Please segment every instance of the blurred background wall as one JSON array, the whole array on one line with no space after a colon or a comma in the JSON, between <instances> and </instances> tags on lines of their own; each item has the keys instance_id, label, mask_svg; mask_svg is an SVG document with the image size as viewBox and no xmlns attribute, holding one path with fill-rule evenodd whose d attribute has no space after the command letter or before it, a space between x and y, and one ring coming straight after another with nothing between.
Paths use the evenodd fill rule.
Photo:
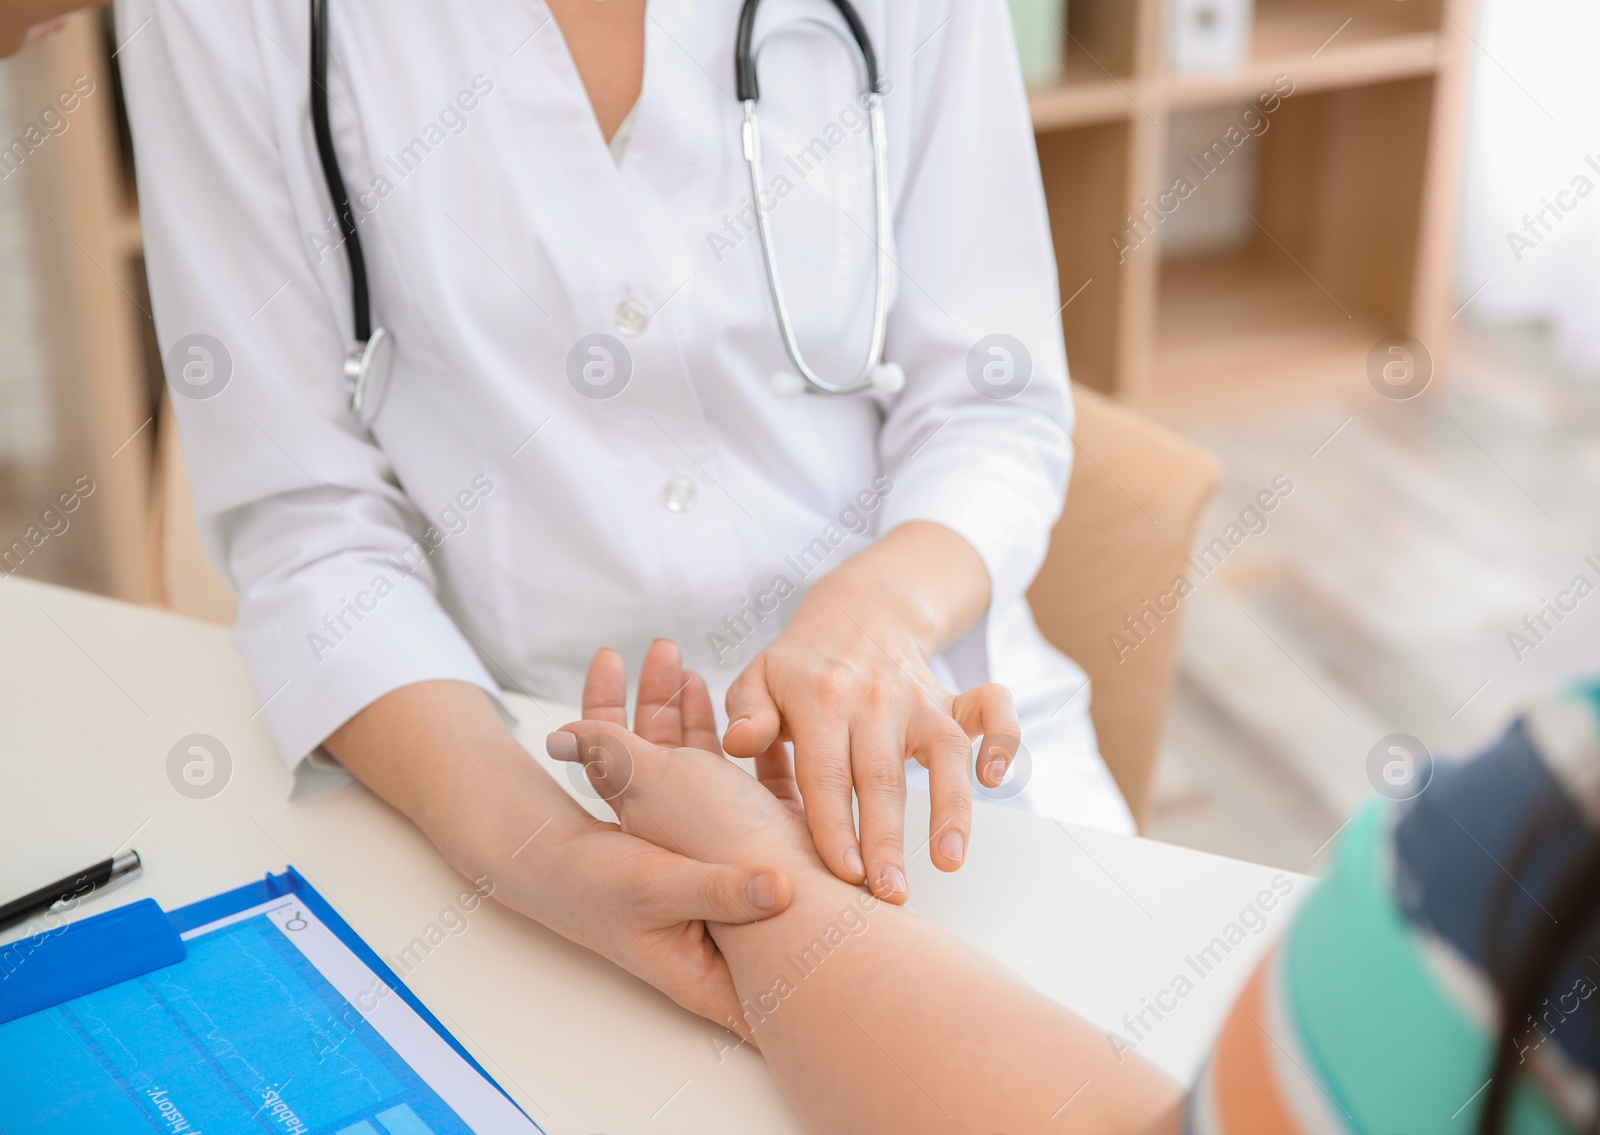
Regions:
<instances>
[{"instance_id":1,"label":"blurred background wall","mask_svg":"<svg viewBox=\"0 0 1600 1135\"><path fill-rule=\"evenodd\" d=\"M1600 588L1600 191L1600 80L1582 53L1598 39L1600 13L1577 0L1016 0L1012 0L1060 266L1063 322L1075 379L1182 431L1221 458L1226 478L1202 523L1151 832L1160 837L1307 871L1361 798L1383 788L1371 770L1398 734L1444 757L1486 740L1518 705L1600 665L1600 597L1548 614L1581 575ZM169 599L151 564L162 531L151 469L162 444L160 365L141 262L138 211L113 55L134 30L94 12L0 66L0 238L0 581L12 573L148 603Z\"/></svg>"}]
</instances>

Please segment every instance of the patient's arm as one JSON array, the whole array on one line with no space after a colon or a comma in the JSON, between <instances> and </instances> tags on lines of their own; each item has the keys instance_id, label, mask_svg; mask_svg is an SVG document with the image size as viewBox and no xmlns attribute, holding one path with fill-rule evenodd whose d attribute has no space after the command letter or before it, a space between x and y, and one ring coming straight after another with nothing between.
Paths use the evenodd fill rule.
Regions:
<instances>
[{"instance_id":1,"label":"patient's arm","mask_svg":"<svg viewBox=\"0 0 1600 1135\"><path fill-rule=\"evenodd\" d=\"M610 653L598 657L584 695L587 719L551 736L552 756L581 760L629 832L705 861L732 862L755 858L785 867L794 887L788 911L757 926L712 926L712 932L730 967L751 1032L808 1130L819 1132L923 1133L947 1130L978 1132L1144 1132L1173 1107L1180 1089L1154 1068L1126 1051L1120 1062L1101 1032L1041 996L1000 966L910 910L877 901L870 893L836 879L819 861L795 803L783 801L717 753L648 743L619 725L624 683L620 660ZM685 674L681 699L654 741L715 745L710 704L699 679ZM651 667L676 665L676 651L657 649L647 664L648 685L670 687ZM763 758L763 780L782 786L784 757L776 751Z\"/></svg>"},{"instance_id":2,"label":"patient's arm","mask_svg":"<svg viewBox=\"0 0 1600 1135\"><path fill-rule=\"evenodd\" d=\"M1128 1053L1119 1064L1103 1033L1036 993L1004 968L960 943L940 927L903 908L880 903L819 871L804 873L795 865L795 901L786 913L758 927L713 927L713 935L732 970L754 1037L809 1130L821 1132L1142 1132L1171 1107L1179 1089L1152 1067Z\"/></svg>"}]
</instances>

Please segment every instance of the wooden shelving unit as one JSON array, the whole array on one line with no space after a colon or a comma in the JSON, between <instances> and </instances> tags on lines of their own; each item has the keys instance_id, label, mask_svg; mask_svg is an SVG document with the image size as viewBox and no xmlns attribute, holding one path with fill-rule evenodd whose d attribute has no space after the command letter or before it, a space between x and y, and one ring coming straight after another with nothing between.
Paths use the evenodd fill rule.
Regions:
<instances>
[{"instance_id":1,"label":"wooden shelving unit","mask_svg":"<svg viewBox=\"0 0 1600 1135\"><path fill-rule=\"evenodd\" d=\"M1382 336L1404 332L1422 340L1442 368L1450 350L1452 257L1471 0L1257 0L1251 55L1237 70L1223 75L1176 75L1165 65L1165 0L1069 0L1066 80L1030 99L1059 264L1068 351L1076 379L1162 417L1182 418L1365 384L1367 354ZM104 496L76 522L94 529L104 591L133 600L153 598L151 462L160 427L160 366L143 278L142 240L104 13L79 13L68 28L19 58L26 98L42 106L84 74L97 90L73 116L71 129L30 160L24 181L36 212L64 435L61 472L89 473ZM1281 75L1294 81L1294 94L1270 116L1271 129L1250 141L1253 227L1242 244L1197 255L1163 255L1159 233L1122 256L1112 243L1129 219L1171 186L1165 152L1174 117L1247 104Z\"/></svg>"},{"instance_id":2,"label":"wooden shelving unit","mask_svg":"<svg viewBox=\"0 0 1600 1135\"><path fill-rule=\"evenodd\" d=\"M63 31L24 51L13 61L16 93L25 109L49 107L58 94L87 79L94 89L68 116L68 127L29 155L3 191L21 193L33 221L45 344L52 361L61 451L41 481L65 489L81 474L94 481L94 493L71 518L74 558L95 565L95 577L72 580L127 600L148 601L154 596L150 539L152 457L157 425L152 390L153 323L144 283L142 240L127 149L122 140L108 15L99 10L77 13Z\"/></svg>"},{"instance_id":3,"label":"wooden shelving unit","mask_svg":"<svg viewBox=\"0 0 1600 1135\"><path fill-rule=\"evenodd\" d=\"M1069 0L1067 78L1059 87L1032 93L1031 106L1059 262L1062 299L1076 295L1062 315L1074 378L1164 418L1182 418L1365 384L1367 354L1383 336L1406 332L1427 345L1438 370L1449 356L1453 308L1451 269L1472 0L1257 0L1250 57L1227 74L1176 74L1166 64L1166 0ZM1173 187L1166 146L1175 116L1246 105L1282 78L1293 82L1293 94L1268 116L1269 128L1250 139L1251 229L1238 245L1186 256L1163 254L1160 223L1151 237L1122 253L1112 243L1129 233L1129 220Z\"/></svg>"}]
</instances>

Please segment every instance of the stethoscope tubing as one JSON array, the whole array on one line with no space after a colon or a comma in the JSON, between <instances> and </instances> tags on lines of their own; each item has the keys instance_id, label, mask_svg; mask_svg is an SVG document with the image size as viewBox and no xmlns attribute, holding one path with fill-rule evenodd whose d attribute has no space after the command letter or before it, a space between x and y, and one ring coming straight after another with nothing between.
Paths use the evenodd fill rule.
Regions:
<instances>
[{"instance_id":1,"label":"stethoscope tubing","mask_svg":"<svg viewBox=\"0 0 1600 1135\"><path fill-rule=\"evenodd\" d=\"M875 387L887 335L890 268L890 204L887 170L887 147L881 94L872 90L867 96L874 173L876 269L873 330L864 365L848 383L838 385L822 377L806 361L795 330L777 263L777 254L768 209L755 209L765 271L782 341L792 364L810 389L827 394L855 394ZM743 145L752 185L752 200L759 202L765 187L756 99L744 101Z\"/></svg>"},{"instance_id":2,"label":"stethoscope tubing","mask_svg":"<svg viewBox=\"0 0 1600 1135\"><path fill-rule=\"evenodd\" d=\"M736 99L742 103L760 100L759 83L753 46L755 23L762 0L745 0L741 10L735 46ZM833 0L862 55L868 90L875 93L881 90L879 68L873 43L864 23L850 0Z\"/></svg>"},{"instance_id":3,"label":"stethoscope tubing","mask_svg":"<svg viewBox=\"0 0 1600 1135\"><path fill-rule=\"evenodd\" d=\"M824 378L807 363L797 337L777 263L777 253L768 211L758 207L766 188L762 162L758 107L760 96L757 60L753 45L756 17L762 0L744 0L736 37L735 68L737 95L743 107L742 146L747 161L765 272L783 345L807 392L846 395L884 387L882 361L887 335L892 235L893 228L887 164L887 138L877 57L870 34L850 0L833 0L861 56L870 129L874 184L876 267L873 328L865 363L852 379L840 385Z\"/></svg>"},{"instance_id":4,"label":"stethoscope tubing","mask_svg":"<svg viewBox=\"0 0 1600 1135\"><path fill-rule=\"evenodd\" d=\"M877 59L871 37L850 0L833 0L859 51L863 66L873 159L876 262L873 328L865 365L848 383L838 384L825 379L806 362L796 334L779 270L771 223L766 210L755 210L765 271L783 346L809 393L853 394L873 388L898 389L884 382L884 372L899 370L881 365L887 334L892 231L893 227L888 177L886 129ZM367 268L354 214L333 141L328 105L329 0L310 0L311 69L309 94L316 147L345 248L351 275L351 303L355 348L345 356L344 373L352 392L352 407L362 427L371 427L385 396L395 348L395 337L384 328L373 328ZM743 107L742 146L749 168L754 201L760 201L764 184L759 128L759 78L753 44L755 20L762 0L744 0L736 36L735 67L738 97Z\"/></svg>"},{"instance_id":5,"label":"stethoscope tubing","mask_svg":"<svg viewBox=\"0 0 1600 1135\"><path fill-rule=\"evenodd\" d=\"M328 106L327 78L328 74L329 16L327 0L310 0L311 47L310 97L314 133L320 161L345 246L351 273L354 338L363 344L371 338L371 309L366 264L349 196L343 178L332 136Z\"/></svg>"}]
</instances>

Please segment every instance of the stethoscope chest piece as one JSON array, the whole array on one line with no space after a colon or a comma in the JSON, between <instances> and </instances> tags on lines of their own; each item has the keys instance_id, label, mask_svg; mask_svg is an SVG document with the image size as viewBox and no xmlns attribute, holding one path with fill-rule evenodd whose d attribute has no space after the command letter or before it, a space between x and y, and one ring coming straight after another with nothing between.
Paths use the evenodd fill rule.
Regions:
<instances>
[{"instance_id":1,"label":"stethoscope chest piece","mask_svg":"<svg viewBox=\"0 0 1600 1135\"><path fill-rule=\"evenodd\" d=\"M371 427L386 397L394 358L394 338L382 327L373 328L366 264L355 217L336 154L329 117L327 88L329 27L327 0L310 0L311 67L309 73L312 123L319 159L345 247L350 270L352 321L356 348L345 357L343 372L350 392L352 409L363 428Z\"/></svg>"},{"instance_id":2,"label":"stethoscope chest piece","mask_svg":"<svg viewBox=\"0 0 1600 1135\"><path fill-rule=\"evenodd\" d=\"M346 357L344 368L345 378L350 388L352 408L363 428L370 428L383 404L391 379L394 354L394 338L384 327L375 328L369 338Z\"/></svg>"},{"instance_id":3,"label":"stethoscope chest piece","mask_svg":"<svg viewBox=\"0 0 1600 1135\"><path fill-rule=\"evenodd\" d=\"M769 390L775 397L788 398L803 394L825 393L793 370L779 370L770 375ZM894 395L903 390L905 383L905 372L899 364L888 362L880 362L871 369L868 387L881 394Z\"/></svg>"}]
</instances>

